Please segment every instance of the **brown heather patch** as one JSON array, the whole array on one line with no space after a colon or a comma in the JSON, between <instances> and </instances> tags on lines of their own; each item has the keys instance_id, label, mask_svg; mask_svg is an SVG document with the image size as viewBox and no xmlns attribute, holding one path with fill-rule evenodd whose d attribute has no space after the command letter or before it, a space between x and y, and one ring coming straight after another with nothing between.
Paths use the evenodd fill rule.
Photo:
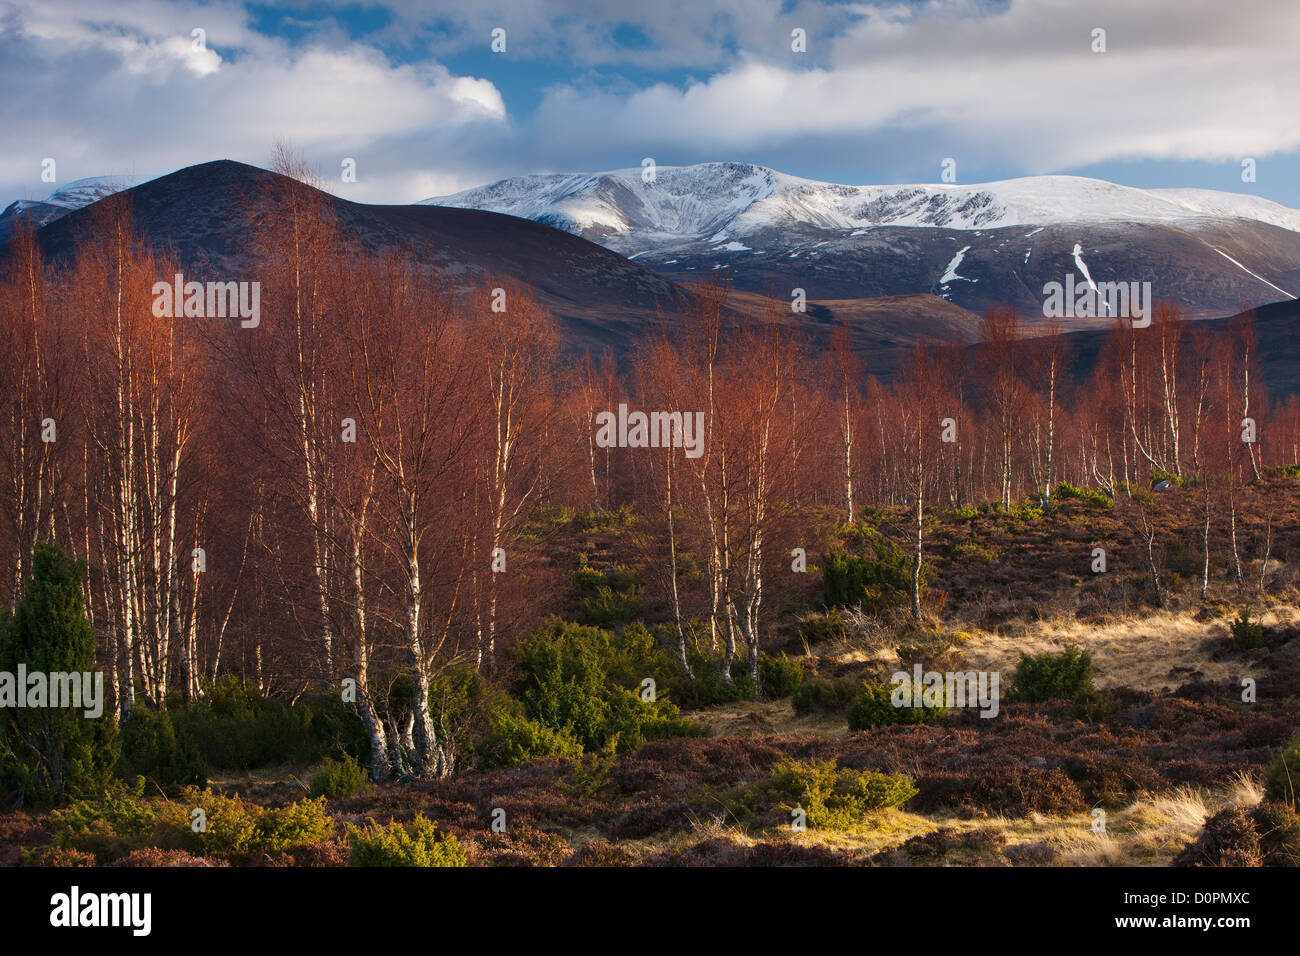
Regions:
<instances>
[{"instance_id":1,"label":"brown heather patch","mask_svg":"<svg viewBox=\"0 0 1300 956\"><path fill-rule=\"evenodd\" d=\"M645 862L652 866L678 866L741 867L756 866L777 867L812 866L843 866L860 865L857 856L849 851L836 850L814 843L806 843L794 840L746 842L726 837L711 837L704 840L671 849L650 857Z\"/></svg>"},{"instance_id":2,"label":"brown heather patch","mask_svg":"<svg viewBox=\"0 0 1300 956\"><path fill-rule=\"evenodd\" d=\"M465 847L468 864L472 866L559 866L573 854L573 847L559 834L536 829L530 826L508 826L506 833L489 833L477 836L466 841Z\"/></svg>"},{"instance_id":3,"label":"brown heather patch","mask_svg":"<svg viewBox=\"0 0 1300 956\"><path fill-rule=\"evenodd\" d=\"M279 867L335 867L348 865L351 850L346 844L330 842L315 842L301 844L288 848L280 853L271 855L264 855L253 865Z\"/></svg>"},{"instance_id":4,"label":"brown heather patch","mask_svg":"<svg viewBox=\"0 0 1300 956\"><path fill-rule=\"evenodd\" d=\"M93 867L97 864L94 854L89 852L67 847L49 846L43 846L27 854L20 865L26 866L49 867Z\"/></svg>"},{"instance_id":5,"label":"brown heather patch","mask_svg":"<svg viewBox=\"0 0 1300 956\"><path fill-rule=\"evenodd\" d=\"M126 856L104 865L110 867L223 867L231 865L228 860L212 857L196 856L182 850L165 850L153 847L134 850Z\"/></svg>"},{"instance_id":6,"label":"brown heather patch","mask_svg":"<svg viewBox=\"0 0 1300 956\"><path fill-rule=\"evenodd\" d=\"M20 864L23 850L37 848L47 845L53 840L48 830L48 817L35 815L20 811L0 816L0 866L16 866Z\"/></svg>"},{"instance_id":7,"label":"brown heather patch","mask_svg":"<svg viewBox=\"0 0 1300 956\"><path fill-rule=\"evenodd\" d=\"M564 862L564 866L585 867L620 867L636 865L637 860L636 855L620 845L597 838L585 843Z\"/></svg>"},{"instance_id":8,"label":"brown heather patch","mask_svg":"<svg viewBox=\"0 0 1300 956\"><path fill-rule=\"evenodd\" d=\"M1004 854L1007 840L1003 833L993 827L981 827L971 830L962 830L951 827L942 827L929 833L908 839L898 847L878 853L871 858L872 865L879 866L950 865L977 866L1006 866L1011 864Z\"/></svg>"}]
</instances>

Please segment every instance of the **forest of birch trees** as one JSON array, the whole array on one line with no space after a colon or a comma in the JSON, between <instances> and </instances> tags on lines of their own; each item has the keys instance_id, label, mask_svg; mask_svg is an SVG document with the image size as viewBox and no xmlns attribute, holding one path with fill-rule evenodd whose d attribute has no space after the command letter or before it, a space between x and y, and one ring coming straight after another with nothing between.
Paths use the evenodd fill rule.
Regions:
<instances>
[{"instance_id":1,"label":"forest of birch trees","mask_svg":"<svg viewBox=\"0 0 1300 956\"><path fill-rule=\"evenodd\" d=\"M677 660L689 677L688 642L716 647L724 680L738 658L756 672L767 619L764 582L790 562L790 544L814 514L853 524L866 508L899 510L919 584L927 514L985 502L1047 501L1063 481L1122 499L1156 479L1197 479L1207 524L1236 521L1236 490L1270 468L1300 461L1300 403L1273 401L1259 382L1259 344L1248 316L1216 332L1161 303L1147 329L1116 321L1098 359L1078 376L1068 334L1001 309L983 316L976 344L925 340L912 347L888 382L867 375L843 328L819 346L780 314L740 319L721 280L684 289L676 308L630 354L575 353L526 285L507 276L441 277L399 249L373 250L341 228L304 172L284 157L260 227L248 236L246 276L261 282L261 324L155 317L151 287L183 267L136 234L128 195L99 203L74 256L47 262L33 233L19 230L0 265L0 601L16 604L35 544L53 539L88 562L85 596L116 715L198 697L223 673L286 696L351 680L379 774L446 775L456 763L426 690L447 661L467 662L491 676L511 641L538 623L538 596L559 574L530 522L540 509L631 513L671 620ZM598 448L594 417L619 405L705 414L703 453L688 458L680 448ZM411 720L397 728L380 719L373 683L397 671L411 682Z\"/></svg>"}]
</instances>

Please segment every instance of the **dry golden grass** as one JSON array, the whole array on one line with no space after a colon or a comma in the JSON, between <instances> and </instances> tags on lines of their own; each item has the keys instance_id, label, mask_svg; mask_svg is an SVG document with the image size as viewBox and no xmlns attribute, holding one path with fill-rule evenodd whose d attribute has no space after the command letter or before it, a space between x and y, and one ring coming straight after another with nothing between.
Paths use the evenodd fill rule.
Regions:
<instances>
[{"instance_id":1,"label":"dry golden grass","mask_svg":"<svg viewBox=\"0 0 1300 956\"><path fill-rule=\"evenodd\" d=\"M1141 794L1123 807L1106 810L1105 826L1094 830L1093 812L1048 816L967 818L945 813L922 814L893 809L874 814L857 826L845 830L792 832L787 825L748 832L722 812L693 819L687 830L625 845L639 856L685 848L706 839L722 838L747 847L759 841L789 841L852 853L859 859L900 846L908 840L945 827L960 832L989 828L1004 836L1009 854L1026 865L1105 866L1166 866L1199 835L1208 817L1228 806L1255 807L1263 798L1259 782L1242 773L1230 785L1214 790L1185 787L1170 792ZM1014 671L1020 653L1055 652L1074 644L1092 653L1095 686L1124 686L1158 692L1186 683L1193 669L1212 680L1236 677L1241 660L1212 661L1210 644L1228 634L1227 619L1197 621L1190 610L1171 610L1088 625L1065 615L999 633L966 626L953 644L967 669ZM719 737L790 736L813 735L840 739L849 733L844 715L796 715L789 700L734 703L690 713ZM860 629L839 647L818 649L846 663L897 662L892 644L871 629ZM1266 625L1292 625L1300 621L1300 610L1280 603L1258 615ZM955 846L941 864L962 865L966 851Z\"/></svg>"},{"instance_id":2,"label":"dry golden grass","mask_svg":"<svg viewBox=\"0 0 1300 956\"><path fill-rule=\"evenodd\" d=\"M1241 659L1212 660L1206 643L1229 634L1226 620L1197 621L1189 611L1163 611L1141 617L1127 617L1103 624L1083 623L1068 617L1028 624L1006 634L974 628L949 633L964 668L1002 672L1006 680L1015 669L1020 653L1058 652L1071 645L1087 650L1093 657L1094 686L1101 688L1122 686L1155 692L1170 691L1187 682L1193 670L1209 680L1236 679L1242 668ZM800 736L805 734L839 739L849 733L844 715L796 715L789 699L770 701L741 701L688 712L691 718L708 727L714 737ZM852 638L838 646L822 648L821 653L842 663L899 663L893 646L876 638L854 647ZM1266 625L1290 625L1300 622L1300 608L1280 604L1260 615Z\"/></svg>"},{"instance_id":3,"label":"dry golden grass","mask_svg":"<svg viewBox=\"0 0 1300 956\"><path fill-rule=\"evenodd\" d=\"M923 835L939 828L940 824L933 818L896 809L887 809L873 813L859 826L842 830L822 830L810 829L794 838L804 842L834 849L863 851L873 853L898 845L913 837ZM793 835L789 827L783 827L778 831L770 831L773 838Z\"/></svg>"},{"instance_id":4,"label":"dry golden grass","mask_svg":"<svg viewBox=\"0 0 1300 956\"><path fill-rule=\"evenodd\" d=\"M719 825L675 838L673 846L714 835L726 835L747 845L757 840L795 839L800 842L869 855L902 845L907 840L945 827L959 832L991 828L1005 837L1007 848L1038 846L1046 851L1052 865L1079 866L1169 866L1177 855L1198 836L1208 818L1226 806L1254 806L1262 799L1258 782L1242 774L1231 786L1213 791L1185 787L1165 794L1141 794L1125 807L1108 811L1103 826L1095 830L1092 811L1066 815L1033 814L1018 819L996 816L971 819L945 814L918 814L894 809L875 814L855 828L832 831L811 830L795 836L786 826L748 834L738 827ZM943 865L962 865L962 851L956 848Z\"/></svg>"},{"instance_id":5,"label":"dry golden grass","mask_svg":"<svg viewBox=\"0 0 1300 956\"><path fill-rule=\"evenodd\" d=\"M833 738L845 737L848 732L847 722L843 715L826 715L820 714L796 715L789 699L758 701L740 701L687 712L691 719L708 727L714 737L749 737L773 735L786 736L812 735Z\"/></svg>"},{"instance_id":6,"label":"dry golden grass","mask_svg":"<svg viewBox=\"0 0 1300 956\"><path fill-rule=\"evenodd\" d=\"M1226 621L1198 621L1187 611L1165 611L1141 617L1127 617L1103 624L1080 622L1072 618L1038 621L1008 634L968 628L971 637L959 649L966 666L978 670L997 670L1007 673L1013 670L1021 653L1058 652L1071 644L1088 651L1093 659L1094 685L1100 688L1122 686L1156 692L1172 690L1187 682L1189 669L1197 670L1208 680L1232 679L1240 675L1241 660L1212 661L1205 644L1229 633ZM1295 607L1280 605L1262 614L1265 625L1285 625L1300 622L1300 612Z\"/></svg>"},{"instance_id":7,"label":"dry golden grass","mask_svg":"<svg viewBox=\"0 0 1300 956\"><path fill-rule=\"evenodd\" d=\"M1061 864L1077 866L1168 866L1184 847L1195 840L1209 817L1228 805L1254 806L1261 796L1258 784L1242 774L1230 787L1214 791L1184 787L1169 793L1140 795L1126 807L1109 812L1104 827L1094 832L1092 813L1059 818L1036 818L1032 839L1052 846L1058 852Z\"/></svg>"}]
</instances>

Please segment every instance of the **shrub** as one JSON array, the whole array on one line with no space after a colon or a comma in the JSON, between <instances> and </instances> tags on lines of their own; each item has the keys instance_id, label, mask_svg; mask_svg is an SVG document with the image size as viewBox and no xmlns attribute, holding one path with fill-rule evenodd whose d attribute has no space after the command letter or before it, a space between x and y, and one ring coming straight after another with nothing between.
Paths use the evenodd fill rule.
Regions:
<instances>
[{"instance_id":1,"label":"shrub","mask_svg":"<svg viewBox=\"0 0 1300 956\"><path fill-rule=\"evenodd\" d=\"M707 728L681 715L675 706L661 701L661 706L653 710L642 722L639 728L641 739L634 743L628 743L626 749L615 751L621 753L626 753L636 749L646 741L673 738L707 736Z\"/></svg>"},{"instance_id":2,"label":"shrub","mask_svg":"<svg viewBox=\"0 0 1300 956\"><path fill-rule=\"evenodd\" d=\"M896 706L893 701L893 687L883 684L870 684L865 686L850 706L847 714L849 727L853 731L865 730L892 724L913 724L944 715L946 706L919 706L914 698L912 706Z\"/></svg>"},{"instance_id":3,"label":"shrub","mask_svg":"<svg viewBox=\"0 0 1300 956\"><path fill-rule=\"evenodd\" d=\"M314 797L325 797L331 799L341 799L357 794L366 786L368 775L365 769L349 755L341 761L327 760L312 778L309 794Z\"/></svg>"},{"instance_id":4,"label":"shrub","mask_svg":"<svg viewBox=\"0 0 1300 956\"><path fill-rule=\"evenodd\" d=\"M1300 734L1296 734L1284 745L1280 754L1269 764L1264 776L1264 786L1267 799L1295 809L1300 809L1298 798L1300 791Z\"/></svg>"},{"instance_id":5,"label":"shrub","mask_svg":"<svg viewBox=\"0 0 1300 956\"><path fill-rule=\"evenodd\" d=\"M692 723L681 718L675 705L666 700L643 701L635 689L610 678L621 671L629 684L620 648L609 631L553 620L543 629L521 642L517 652L519 678L514 688L523 705L523 717L577 743L585 750L626 754L640 747L646 739L689 735L700 732Z\"/></svg>"},{"instance_id":6,"label":"shrub","mask_svg":"<svg viewBox=\"0 0 1300 956\"><path fill-rule=\"evenodd\" d=\"M1244 651L1256 649L1264 645L1264 629L1260 623L1251 619L1249 610L1242 610L1229 626L1233 641L1237 648Z\"/></svg>"},{"instance_id":7,"label":"shrub","mask_svg":"<svg viewBox=\"0 0 1300 956\"><path fill-rule=\"evenodd\" d=\"M278 852L296 844L321 842L329 838L333 830L333 819L326 813L324 797L303 801L281 808L264 808L235 796L226 796L210 790L188 788L180 794L185 811L191 820L194 808L204 811L205 828L196 834L199 847L206 853L249 854Z\"/></svg>"},{"instance_id":8,"label":"shrub","mask_svg":"<svg viewBox=\"0 0 1300 956\"><path fill-rule=\"evenodd\" d=\"M305 763L317 762L323 758L338 758L349 756L364 764L368 762L371 755L369 738L355 704L345 703L338 693L324 692L320 694L304 695L291 707L285 707L306 734L306 742L297 757ZM437 710L434 694L437 682L430 688L430 705Z\"/></svg>"},{"instance_id":9,"label":"shrub","mask_svg":"<svg viewBox=\"0 0 1300 956\"><path fill-rule=\"evenodd\" d=\"M243 769L283 762L308 750L308 737L303 727L288 713L288 709L230 676L206 688L206 692L199 700L171 709L170 717L179 738L185 740L204 756L209 766L227 769Z\"/></svg>"},{"instance_id":10,"label":"shrub","mask_svg":"<svg viewBox=\"0 0 1300 956\"><path fill-rule=\"evenodd\" d=\"M823 570L823 601L827 607L860 606L871 613L907 603L910 599L913 556L872 530L867 529L858 533L871 548L872 556L866 557L833 551L828 552ZM923 565L921 586L924 592L926 569Z\"/></svg>"},{"instance_id":11,"label":"shrub","mask_svg":"<svg viewBox=\"0 0 1300 956\"><path fill-rule=\"evenodd\" d=\"M81 800L51 814L56 844L92 853L100 863L125 856L139 849L181 850L217 854L249 854L276 853L295 845L325 841L333 831L333 819L325 812L324 799L302 801L282 808L264 808L237 798L194 787L183 788L177 801L145 801L139 791L118 785L107 788L100 798ZM203 828L196 832L196 810L203 810Z\"/></svg>"},{"instance_id":12,"label":"shrub","mask_svg":"<svg viewBox=\"0 0 1300 956\"><path fill-rule=\"evenodd\" d=\"M117 756L117 727L112 715L86 717L90 704L82 699L83 706L0 707L0 792L11 805L55 803L66 797L92 794L108 784ZM82 599L83 563L68 559L57 545L40 545L33 552L31 576L13 614L0 617L0 672L15 674L22 663L29 673L89 674L97 671L95 659L96 635L86 617Z\"/></svg>"},{"instance_id":13,"label":"shrub","mask_svg":"<svg viewBox=\"0 0 1300 956\"><path fill-rule=\"evenodd\" d=\"M120 784L109 784L99 797L74 800L67 808L51 811L50 821L56 846L93 854L99 864L121 857L137 849L153 846L168 848L197 847L197 839L191 839L184 808L167 804L153 804L141 798L140 788L129 788Z\"/></svg>"},{"instance_id":14,"label":"shrub","mask_svg":"<svg viewBox=\"0 0 1300 956\"><path fill-rule=\"evenodd\" d=\"M812 645L845 639L849 631L847 622L836 608L824 614L811 614L799 620L799 634L808 645Z\"/></svg>"},{"instance_id":15,"label":"shrub","mask_svg":"<svg viewBox=\"0 0 1300 956\"><path fill-rule=\"evenodd\" d=\"M207 782L207 765L191 743L178 740L168 711L156 711L137 705L122 725L120 737L121 752L115 768L116 775L127 782L140 775L167 795L173 795L186 786L205 787Z\"/></svg>"},{"instance_id":16,"label":"shrub","mask_svg":"<svg viewBox=\"0 0 1300 956\"><path fill-rule=\"evenodd\" d=\"M996 553L992 550L972 540L959 542L952 546L951 553L955 556L962 556L969 555L981 561L987 565L991 565L997 560Z\"/></svg>"},{"instance_id":17,"label":"shrub","mask_svg":"<svg viewBox=\"0 0 1300 956\"><path fill-rule=\"evenodd\" d=\"M894 649L902 665L922 664L925 670L944 670L943 661L954 646L954 639L947 634L912 631L899 637L912 637L912 640L899 640Z\"/></svg>"},{"instance_id":18,"label":"shrub","mask_svg":"<svg viewBox=\"0 0 1300 956\"><path fill-rule=\"evenodd\" d=\"M697 708L755 698L755 689L747 654L742 646L731 662L729 685L722 678L720 657L714 657L688 649L688 659L695 677L694 681L684 678L674 664L671 675L667 678L672 698L684 707ZM772 656L760 651L758 662L762 695L769 699L789 697L807 680L802 663L785 655Z\"/></svg>"},{"instance_id":19,"label":"shrub","mask_svg":"<svg viewBox=\"0 0 1300 956\"><path fill-rule=\"evenodd\" d=\"M396 821L391 821L387 828L380 828L370 819L365 829L349 828L349 840L351 848L349 866L412 867L463 867L467 865L466 855L458 840L451 834L439 835L435 822L429 821L422 814L418 814L406 827Z\"/></svg>"},{"instance_id":20,"label":"shrub","mask_svg":"<svg viewBox=\"0 0 1300 956\"><path fill-rule=\"evenodd\" d=\"M1110 507L1113 503L1109 495L1099 489L1087 489L1074 486L1066 482L1060 482L1052 492L1054 498L1062 500L1078 500L1093 506Z\"/></svg>"},{"instance_id":21,"label":"shrub","mask_svg":"<svg viewBox=\"0 0 1300 956\"><path fill-rule=\"evenodd\" d=\"M600 627L607 627L635 619L640 609L639 589L634 588L625 592L621 591L617 592L607 585L599 585L593 594L581 598L577 611L577 620L583 624Z\"/></svg>"},{"instance_id":22,"label":"shrub","mask_svg":"<svg viewBox=\"0 0 1300 956\"><path fill-rule=\"evenodd\" d=\"M616 758L595 754L586 754L572 761L572 777L570 782L558 784L558 789L569 796L588 797L595 797L614 788L613 773L616 766Z\"/></svg>"},{"instance_id":23,"label":"shrub","mask_svg":"<svg viewBox=\"0 0 1300 956\"><path fill-rule=\"evenodd\" d=\"M257 853L276 853L293 846L324 842L333 834L334 822L325 809L326 802L323 797L294 803L286 807L261 810L257 815L253 836L248 849Z\"/></svg>"},{"instance_id":24,"label":"shrub","mask_svg":"<svg viewBox=\"0 0 1300 956\"><path fill-rule=\"evenodd\" d=\"M640 588L631 574L624 569L616 569L607 573L586 564L584 556L574 574L572 596L576 603L576 617L579 623L590 626L608 628L616 624L630 622L637 617L640 607Z\"/></svg>"},{"instance_id":25,"label":"shrub","mask_svg":"<svg viewBox=\"0 0 1300 956\"><path fill-rule=\"evenodd\" d=\"M630 505L624 503L616 511L588 509L585 513L574 516L572 522L575 530L582 532L593 532L618 533L630 525L634 519L634 515Z\"/></svg>"},{"instance_id":26,"label":"shrub","mask_svg":"<svg viewBox=\"0 0 1300 956\"><path fill-rule=\"evenodd\" d=\"M608 742L611 722L616 719L611 713L611 705L623 704L625 710L631 702L620 698L631 691L609 688L607 681L609 661L613 656L609 633L595 628L553 622L550 626L523 641L519 650L519 679L515 690L523 703L526 717L574 739L585 748L600 750Z\"/></svg>"},{"instance_id":27,"label":"shrub","mask_svg":"<svg viewBox=\"0 0 1300 956\"><path fill-rule=\"evenodd\" d=\"M783 653L779 658L760 653L759 658L759 671L761 692L767 698L771 699L789 697L803 682L805 678L802 666L799 662L791 660Z\"/></svg>"},{"instance_id":28,"label":"shrub","mask_svg":"<svg viewBox=\"0 0 1300 956\"><path fill-rule=\"evenodd\" d=\"M1092 662L1090 653L1071 646L1059 654L1046 653L1035 655L1021 654L1008 696L1010 700L1025 702L1039 702L1056 699L1069 699L1091 687L1092 671Z\"/></svg>"},{"instance_id":29,"label":"shrub","mask_svg":"<svg viewBox=\"0 0 1300 956\"><path fill-rule=\"evenodd\" d=\"M1183 484L1183 478L1180 476L1162 469L1152 469L1150 481L1148 488L1153 488L1162 481L1169 481L1172 486L1180 488Z\"/></svg>"},{"instance_id":30,"label":"shrub","mask_svg":"<svg viewBox=\"0 0 1300 956\"><path fill-rule=\"evenodd\" d=\"M583 745L564 730L557 731L539 721L527 719L519 702L512 701L500 708L495 717L491 736L485 745L481 763L485 767L510 765L528 760L553 756L572 758L582 756Z\"/></svg>"},{"instance_id":31,"label":"shrub","mask_svg":"<svg viewBox=\"0 0 1300 956\"><path fill-rule=\"evenodd\" d=\"M361 761L369 756L369 743L359 716L336 695L300 699L293 707L264 696L232 676L207 687L203 697L187 704L176 703L168 708L178 741L197 752L210 767L225 769L244 769L288 762L309 764L348 753Z\"/></svg>"},{"instance_id":32,"label":"shrub","mask_svg":"<svg viewBox=\"0 0 1300 956\"><path fill-rule=\"evenodd\" d=\"M530 520L546 527L555 528L568 524L573 518L573 514L568 507L562 505L558 506L537 506L530 515Z\"/></svg>"},{"instance_id":33,"label":"shrub","mask_svg":"<svg viewBox=\"0 0 1300 956\"><path fill-rule=\"evenodd\" d=\"M1015 506L1006 513L1013 519L1025 521L1035 521L1041 519L1044 514L1043 509L1024 500Z\"/></svg>"},{"instance_id":34,"label":"shrub","mask_svg":"<svg viewBox=\"0 0 1300 956\"><path fill-rule=\"evenodd\" d=\"M1096 723L1106 720L1118 714L1122 707L1121 702L1111 690L1096 690L1090 687L1077 693L1072 700L1070 712L1072 716L1081 721Z\"/></svg>"},{"instance_id":35,"label":"shrub","mask_svg":"<svg viewBox=\"0 0 1300 956\"><path fill-rule=\"evenodd\" d=\"M908 777L837 767L834 761L797 761L783 757L776 765L770 778L757 786L760 791L783 802L782 808L787 814L797 808L803 808L809 826L821 829L844 829L858 824L872 811L901 806L918 792Z\"/></svg>"},{"instance_id":36,"label":"shrub","mask_svg":"<svg viewBox=\"0 0 1300 956\"><path fill-rule=\"evenodd\" d=\"M607 681L614 686L639 689L642 681L647 677L653 678L661 691L682 676L675 652L669 653L665 648L675 645L675 632L670 625L660 626L658 637L639 621L634 621L619 632L609 632L609 652L605 661Z\"/></svg>"},{"instance_id":37,"label":"shrub","mask_svg":"<svg viewBox=\"0 0 1300 956\"><path fill-rule=\"evenodd\" d=\"M792 701L795 713L801 715L816 713L830 714L844 712L852 702L860 687L860 682L850 679L842 679L830 680L814 677L806 680L793 692Z\"/></svg>"},{"instance_id":38,"label":"shrub","mask_svg":"<svg viewBox=\"0 0 1300 956\"><path fill-rule=\"evenodd\" d=\"M721 676L721 660L688 648L688 659L695 677L693 681L675 674L670 683L672 698L683 707L695 708L752 699L754 695L753 683L749 675L747 663L743 655L738 654L730 669L731 683L727 684Z\"/></svg>"}]
</instances>

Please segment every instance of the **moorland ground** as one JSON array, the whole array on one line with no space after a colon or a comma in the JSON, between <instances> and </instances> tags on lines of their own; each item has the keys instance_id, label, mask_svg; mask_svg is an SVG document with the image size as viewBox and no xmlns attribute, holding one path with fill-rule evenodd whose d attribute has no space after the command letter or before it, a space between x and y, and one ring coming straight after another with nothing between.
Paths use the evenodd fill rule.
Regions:
<instances>
[{"instance_id":1,"label":"moorland ground","mask_svg":"<svg viewBox=\"0 0 1300 956\"><path fill-rule=\"evenodd\" d=\"M0 816L0 861L7 865L342 865L360 862L491 865L1295 865L1300 856L1300 829L1283 751L1300 726L1300 526L1300 479L1282 472L1240 489L1234 529L1211 521L1207 578L1204 501L1189 484L1144 502L1155 533L1151 565L1133 503L1092 498L936 513L928 526L925 613L919 621L886 595L838 608L826 602L825 555L862 551L865 531L886 541L906 535L907 513L871 510L849 528L827 515L810 521L809 570L772 575L762 693L756 698L739 665L733 687L676 682L666 607L643 586L647 559L633 545L636 521L628 515L539 514L533 529L550 561L573 585L555 594L551 629L522 645L491 683L466 679L443 712L460 740L459 770L445 779L370 783L359 768L353 729L314 718L320 745L289 753L274 741L217 747L195 717L176 716L170 746L152 736L147 760L137 742L114 790L55 809L25 809ZM997 671L1004 697L994 719L969 708L873 715L865 692L918 663L930 671ZM658 680L660 706L681 708L593 741L576 710L548 716L530 704L530 684L550 665L568 690L597 680L572 701L609 710L642 693L641 672ZM245 703L207 706L211 720L255 721L270 711ZM1036 688L1020 670L1064 660L1080 665ZM712 660L704 631L692 630L696 669ZM194 807L205 809L207 831L191 826ZM1097 547L1107 550L1107 571L1093 570Z\"/></svg>"}]
</instances>

